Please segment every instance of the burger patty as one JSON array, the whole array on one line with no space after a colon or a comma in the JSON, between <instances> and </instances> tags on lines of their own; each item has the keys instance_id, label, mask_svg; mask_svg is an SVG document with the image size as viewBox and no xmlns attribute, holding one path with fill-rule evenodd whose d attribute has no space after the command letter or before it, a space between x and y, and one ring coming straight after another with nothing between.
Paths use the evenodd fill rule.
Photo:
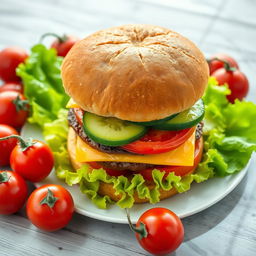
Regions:
<instances>
[{"instance_id":1,"label":"burger patty","mask_svg":"<svg viewBox=\"0 0 256 256\"><path fill-rule=\"evenodd\" d=\"M106 162L99 162L104 168L108 168L110 169L124 171L122 170L137 171L141 171L150 168L154 168L155 165L142 163L138 163L124 162L110 162L104 161Z\"/></svg>"},{"instance_id":2,"label":"burger patty","mask_svg":"<svg viewBox=\"0 0 256 256\"><path fill-rule=\"evenodd\" d=\"M199 139L200 139L203 133L203 128L204 124L205 123L201 122L197 124L195 137L197 141Z\"/></svg>"},{"instance_id":3,"label":"burger patty","mask_svg":"<svg viewBox=\"0 0 256 256\"><path fill-rule=\"evenodd\" d=\"M102 152L109 153L131 153L118 147L108 146L103 145L98 143L94 141L86 135L82 126L78 121L75 114L74 110L71 108L68 113L68 119L69 125L73 128L80 138L92 147ZM121 170L140 171L148 168L152 168L156 165L140 163L120 162L110 162L104 161L102 162L98 162L105 168L109 168L115 170ZM202 136L203 128L203 122L201 122L197 125L196 132L196 139L198 139Z\"/></svg>"}]
</instances>

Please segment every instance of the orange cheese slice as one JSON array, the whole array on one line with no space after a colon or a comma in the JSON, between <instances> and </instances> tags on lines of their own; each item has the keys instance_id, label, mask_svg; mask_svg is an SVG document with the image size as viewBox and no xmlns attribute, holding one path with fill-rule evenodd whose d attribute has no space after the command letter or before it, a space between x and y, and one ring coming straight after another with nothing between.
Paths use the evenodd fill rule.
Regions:
<instances>
[{"instance_id":1,"label":"orange cheese slice","mask_svg":"<svg viewBox=\"0 0 256 256\"><path fill-rule=\"evenodd\" d=\"M66 108L79 108L79 104L78 106L72 98L71 97L68 103L67 102Z\"/></svg>"},{"instance_id":2,"label":"orange cheese slice","mask_svg":"<svg viewBox=\"0 0 256 256\"><path fill-rule=\"evenodd\" d=\"M193 166L194 162L195 135L195 131L191 136L186 142L176 149L169 152L159 154L145 155L141 155L123 154L119 153L111 154L101 152L93 148L82 140L79 136L77 137L76 152L76 161L81 162L107 161L120 162L127 162L144 163L158 165L165 165L188 166Z\"/></svg>"}]
</instances>

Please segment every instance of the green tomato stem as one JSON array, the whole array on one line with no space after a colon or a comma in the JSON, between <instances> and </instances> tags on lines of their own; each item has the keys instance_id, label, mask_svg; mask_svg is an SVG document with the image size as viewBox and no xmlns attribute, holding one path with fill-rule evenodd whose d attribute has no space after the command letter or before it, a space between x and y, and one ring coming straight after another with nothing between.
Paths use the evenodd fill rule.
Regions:
<instances>
[{"instance_id":1,"label":"green tomato stem","mask_svg":"<svg viewBox=\"0 0 256 256\"><path fill-rule=\"evenodd\" d=\"M226 71L230 71L233 72L237 70L237 68L233 67L232 68L229 62L219 58L215 57L216 58L208 59L207 58L207 62L210 63L213 61L217 60L218 61L222 62L224 65L224 69L225 67Z\"/></svg>"},{"instance_id":2,"label":"green tomato stem","mask_svg":"<svg viewBox=\"0 0 256 256\"><path fill-rule=\"evenodd\" d=\"M19 140L19 143L18 143L22 151L24 151L28 149L29 147L33 146L36 142L31 139L31 138L28 140L24 140L21 136L17 135L12 135L8 136L0 138L0 142L1 141L9 139L14 138Z\"/></svg>"},{"instance_id":3,"label":"green tomato stem","mask_svg":"<svg viewBox=\"0 0 256 256\"><path fill-rule=\"evenodd\" d=\"M55 204L58 200L58 198L53 195L52 191L48 188L48 191L46 197L41 200L40 204L42 205L46 204L47 205L51 208L53 208Z\"/></svg>"},{"instance_id":4,"label":"green tomato stem","mask_svg":"<svg viewBox=\"0 0 256 256\"><path fill-rule=\"evenodd\" d=\"M148 236L148 231L147 233L146 225L142 222L140 222L140 226L138 227L136 227L136 226L132 224L130 217L129 209L125 208L128 221L129 226L132 231L139 234L140 239L144 238Z\"/></svg>"},{"instance_id":5,"label":"green tomato stem","mask_svg":"<svg viewBox=\"0 0 256 256\"><path fill-rule=\"evenodd\" d=\"M22 110L27 111L29 110L28 106L29 102L28 100L22 100L19 95L18 95L16 99L12 101L16 108L17 113L18 112Z\"/></svg>"},{"instance_id":6,"label":"green tomato stem","mask_svg":"<svg viewBox=\"0 0 256 256\"><path fill-rule=\"evenodd\" d=\"M3 183L5 183L9 181L10 177L9 175L9 178L7 172L3 172L1 173L0 174L0 184Z\"/></svg>"},{"instance_id":7,"label":"green tomato stem","mask_svg":"<svg viewBox=\"0 0 256 256\"><path fill-rule=\"evenodd\" d=\"M41 42L43 41L45 37L52 36L56 38L57 38L60 43L65 43L63 42L67 41L68 38L67 35L64 34L63 36L60 36L55 33L46 33L42 35L39 41L39 43L43 43Z\"/></svg>"}]
</instances>

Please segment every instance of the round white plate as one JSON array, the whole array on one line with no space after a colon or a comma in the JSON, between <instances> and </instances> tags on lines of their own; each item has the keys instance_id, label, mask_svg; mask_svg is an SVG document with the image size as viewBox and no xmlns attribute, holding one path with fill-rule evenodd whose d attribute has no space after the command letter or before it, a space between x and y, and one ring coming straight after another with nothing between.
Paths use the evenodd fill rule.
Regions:
<instances>
[{"instance_id":1,"label":"round white plate","mask_svg":"<svg viewBox=\"0 0 256 256\"><path fill-rule=\"evenodd\" d=\"M173 197L166 199L154 205L145 203L146 204L135 204L130 211L131 219L134 224L142 213L151 208L156 207L163 207L168 208L176 213L181 219L199 212L211 206L221 200L227 195L236 187L246 174L249 164L249 163L242 171L237 174L225 177L226 178L214 178L202 183L198 184L193 183L191 189L187 192L173 196ZM108 209L105 210L97 208L86 196L80 192L79 187L75 185L71 187L67 185L56 177L54 169L49 176L42 182L35 185L39 186L45 184L59 184L69 190L73 197L75 204L76 211L81 214L96 219L114 223L128 223L124 209L122 209L115 205L111 205ZM26 124L21 131L22 136L29 138L30 137L40 140L43 140L42 132L38 127L30 124Z\"/></svg>"}]
</instances>

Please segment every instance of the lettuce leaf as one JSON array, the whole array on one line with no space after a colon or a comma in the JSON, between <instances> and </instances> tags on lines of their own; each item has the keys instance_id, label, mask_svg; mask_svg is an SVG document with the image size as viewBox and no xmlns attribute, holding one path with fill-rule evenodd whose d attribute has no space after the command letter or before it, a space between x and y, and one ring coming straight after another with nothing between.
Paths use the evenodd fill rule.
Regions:
<instances>
[{"instance_id":1,"label":"lettuce leaf","mask_svg":"<svg viewBox=\"0 0 256 256\"><path fill-rule=\"evenodd\" d=\"M164 173L156 169L153 172L153 177L155 184L154 188L150 189L147 184L142 175L136 174L130 179L123 176L114 177L107 174L104 169L99 169L91 171L89 165L85 164L75 172L69 171L65 171L65 182L71 186L79 183L81 192L87 195L99 208L106 209L109 203L113 203L111 199L107 196L102 196L98 194L100 182L111 183L116 191L116 195L121 196L116 205L122 208L131 208L134 203L134 193L136 193L140 199L149 199L150 203L156 203L160 201L159 197L160 195L159 189L167 191L174 187L180 194L190 189L190 186L193 181L201 182L207 179L213 175L212 169L199 168L199 170L194 174L188 175L183 177L177 176L173 173L169 174L165 180L163 177ZM202 167L205 164L201 163Z\"/></svg>"},{"instance_id":2,"label":"lettuce leaf","mask_svg":"<svg viewBox=\"0 0 256 256\"><path fill-rule=\"evenodd\" d=\"M31 116L29 118L29 122L37 124L43 128L44 124L48 122L52 121L56 119L61 108L65 108L67 101L68 103L69 97L65 93L62 84L60 72L60 68L63 58L56 55L56 51L53 49L47 49L44 45L38 44L31 49L31 53L29 57L24 64L20 64L16 71L17 75L21 77L24 85L24 92L27 99L29 100L32 110Z\"/></svg>"},{"instance_id":3,"label":"lettuce leaf","mask_svg":"<svg viewBox=\"0 0 256 256\"><path fill-rule=\"evenodd\" d=\"M245 167L249 160L253 151L256 151L256 127L254 124L254 119L256 115L256 106L254 103L250 102L236 100L234 104L230 104L226 99L226 95L230 93L229 89L225 86L218 86L216 81L214 78L210 78L206 92L203 98L205 105L205 127L204 132L205 146L207 150L211 149L215 149L215 157L213 162L208 164L214 168L215 176L224 176L238 172Z\"/></svg>"},{"instance_id":4,"label":"lettuce leaf","mask_svg":"<svg viewBox=\"0 0 256 256\"><path fill-rule=\"evenodd\" d=\"M99 194L100 182L103 182L112 184L119 198L117 205L122 208L129 208L133 206L134 202L134 193L141 199L147 198L152 203L158 203L161 190L169 190L174 187L179 193L189 190L193 181L199 183L216 176L224 176L236 173L246 166L249 160L253 151L256 151L256 126L254 126L256 114L256 105L250 102L240 101L236 100L234 104L230 104L225 97L231 92L227 86L219 86L214 78L210 78L205 94L203 98L205 105L204 132L204 151L203 158L194 173L181 177L171 173L164 179L164 173L156 169L152 173L154 182L150 189L142 175L136 174L129 178L122 176L116 177L108 175L104 169L91 170L90 166L85 164L79 169L75 171L72 169L67 150L67 139L68 129L66 104L68 99L63 89L60 76L60 67L62 58L57 57L55 51L51 49L47 49L42 45L37 45L32 48L31 55L24 64L20 65L17 70L17 74L22 78L25 89L25 94L31 103L32 113L29 122L38 124L42 128L45 139L53 151L55 159L55 168L57 177L64 180L70 186L79 184L81 192L85 194L100 208L106 209L110 203L113 203L108 196L102 196Z\"/></svg>"},{"instance_id":5,"label":"lettuce leaf","mask_svg":"<svg viewBox=\"0 0 256 256\"><path fill-rule=\"evenodd\" d=\"M46 123L44 124L43 129L43 134L45 139L47 143L50 147L53 152L55 160L55 169L57 177L61 179L65 179L67 170L71 170L73 169L69 159L69 155L67 149L67 142L68 132L69 126L68 128L67 113L68 111L65 109L60 109L59 113L58 114L58 118L52 122Z\"/></svg>"}]
</instances>

